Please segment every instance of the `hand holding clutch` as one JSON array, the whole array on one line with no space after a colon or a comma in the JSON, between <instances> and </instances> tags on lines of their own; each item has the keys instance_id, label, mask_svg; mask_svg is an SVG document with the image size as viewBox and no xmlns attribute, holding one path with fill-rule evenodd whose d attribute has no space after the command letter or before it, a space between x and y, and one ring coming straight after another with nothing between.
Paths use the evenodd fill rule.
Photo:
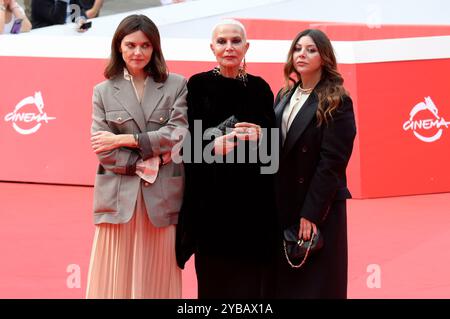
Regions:
<instances>
[{"instance_id":1,"label":"hand holding clutch","mask_svg":"<svg viewBox=\"0 0 450 319\"><path fill-rule=\"evenodd\" d=\"M235 124L239 122L239 121L234 115L232 116L231 116L222 122L217 126L216 126L220 131L221 129L222 134L227 134L226 130L234 129L235 125Z\"/></svg>"},{"instance_id":2,"label":"hand holding clutch","mask_svg":"<svg viewBox=\"0 0 450 319\"><path fill-rule=\"evenodd\" d=\"M299 226L300 225L296 224L284 230L283 237L283 241L285 256L289 264L293 268L300 268L306 261L308 256L313 253L321 249L324 244L323 237L317 227L317 234L312 233L311 237L307 242L299 238ZM296 265L292 262L294 261L300 261L300 263Z\"/></svg>"}]
</instances>

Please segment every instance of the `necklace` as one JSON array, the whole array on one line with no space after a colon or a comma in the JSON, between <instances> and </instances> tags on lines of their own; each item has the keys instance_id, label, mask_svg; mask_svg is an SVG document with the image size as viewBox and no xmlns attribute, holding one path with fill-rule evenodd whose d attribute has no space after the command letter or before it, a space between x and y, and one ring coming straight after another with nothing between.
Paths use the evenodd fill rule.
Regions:
<instances>
[{"instance_id":1,"label":"necklace","mask_svg":"<svg viewBox=\"0 0 450 319\"><path fill-rule=\"evenodd\" d=\"M302 95L308 95L312 92L314 88L304 89L303 89L299 84L297 88L298 92L293 93L295 94L295 100L298 101L300 100Z\"/></svg>"},{"instance_id":2,"label":"necklace","mask_svg":"<svg viewBox=\"0 0 450 319\"><path fill-rule=\"evenodd\" d=\"M295 102L289 112L289 113L286 124L286 131L287 131L290 125L291 119L293 117L294 113L297 114L294 111L295 108L297 103L301 103L300 102L302 95L309 95L313 90L313 88L305 89L303 89L299 84L297 88L299 92L300 93L296 93Z\"/></svg>"},{"instance_id":3,"label":"necklace","mask_svg":"<svg viewBox=\"0 0 450 319\"><path fill-rule=\"evenodd\" d=\"M239 68L238 74L235 79L239 80L239 81L243 82L244 86L246 84L248 80L246 71L242 68ZM217 66L213 69L213 74L216 76L222 76L222 74L220 72L220 68L221 67Z\"/></svg>"},{"instance_id":4,"label":"necklace","mask_svg":"<svg viewBox=\"0 0 450 319\"><path fill-rule=\"evenodd\" d=\"M300 92L300 93L305 94L310 94L312 92L313 88L303 89L299 84L298 88Z\"/></svg>"}]
</instances>

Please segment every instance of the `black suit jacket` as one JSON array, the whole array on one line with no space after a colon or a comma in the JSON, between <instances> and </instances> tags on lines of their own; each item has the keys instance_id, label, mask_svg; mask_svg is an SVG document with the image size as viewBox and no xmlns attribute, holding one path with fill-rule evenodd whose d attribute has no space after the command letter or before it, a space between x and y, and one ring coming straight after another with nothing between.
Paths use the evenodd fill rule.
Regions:
<instances>
[{"instance_id":1,"label":"black suit jacket","mask_svg":"<svg viewBox=\"0 0 450 319\"><path fill-rule=\"evenodd\" d=\"M32 23L33 29L49 26L57 24L65 24L67 13L67 3L63 1L45 0L33 0L31 5L32 7ZM82 4L77 0L71 0L69 4L78 5L80 9L80 16L86 16L85 11Z\"/></svg>"},{"instance_id":2,"label":"black suit jacket","mask_svg":"<svg viewBox=\"0 0 450 319\"><path fill-rule=\"evenodd\" d=\"M318 95L313 91L294 119L288 132L280 153L280 168L276 179L277 199L281 224L284 228L298 222L301 216L319 225L325 219L333 200L352 198L347 187L345 171L351 155L356 131L352 100L349 96L344 97L341 104L333 114L333 119L328 124L324 123L321 127L317 127L316 113L318 105ZM277 98L275 109L277 127L281 127L282 114L296 88L296 86L282 98Z\"/></svg>"},{"instance_id":3,"label":"black suit jacket","mask_svg":"<svg viewBox=\"0 0 450 319\"><path fill-rule=\"evenodd\" d=\"M352 197L347 187L345 171L351 155L356 131L352 100L347 96L343 97L340 105L333 114L333 118L328 124L324 123L319 127L317 126L316 113L318 105L318 95L313 91L293 120L280 154L280 165L275 184L278 216L282 229L294 224L298 226L301 216L317 224L324 238L324 245L322 249L310 257L301 269L294 269L289 266L282 251L280 242L278 252L275 294L277 298L347 298L347 248L346 199ZM287 95L277 101L275 111L278 128L280 126L283 112L295 89L295 86Z\"/></svg>"}]
</instances>

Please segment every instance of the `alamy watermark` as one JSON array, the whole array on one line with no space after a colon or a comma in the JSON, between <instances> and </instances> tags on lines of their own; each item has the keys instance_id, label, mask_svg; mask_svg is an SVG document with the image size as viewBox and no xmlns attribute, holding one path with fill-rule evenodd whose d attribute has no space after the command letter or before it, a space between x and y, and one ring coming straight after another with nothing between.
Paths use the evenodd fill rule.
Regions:
<instances>
[{"instance_id":1,"label":"alamy watermark","mask_svg":"<svg viewBox=\"0 0 450 319\"><path fill-rule=\"evenodd\" d=\"M69 274L67 277L66 282L66 286L70 289L77 288L81 288L81 267L77 264L69 264L66 269L66 270Z\"/></svg>"},{"instance_id":2,"label":"alamy watermark","mask_svg":"<svg viewBox=\"0 0 450 319\"><path fill-rule=\"evenodd\" d=\"M366 269L366 271L371 274L367 277L366 282L367 287L371 289L376 288L381 288L381 269L380 265L376 264L369 264Z\"/></svg>"},{"instance_id":3,"label":"alamy watermark","mask_svg":"<svg viewBox=\"0 0 450 319\"><path fill-rule=\"evenodd\" d=\"M171 156L174 163L205 163L209 164L214 163L260 163L260 174L274 174L278 171L279 165L280 141L278 128L261 128L261 134L258 141L242 141L238 139L236 145L232 151L225 155L217 154L214 153L215 144L214 140L219 137L223 136L222 131L214 127L203 130L202 124L202 120L195 120L193 129L189 131L184 128L176 128L172 133L172 139L180 141L173 147ZM231 128L226 130L226 134L230 133L234 130Z\"/></svg>"},{"instance_id":4,"label":"alamy watermark","mask_svg":"<svg viewBox=\"0 0 450 319\"><path fill-rule=\"evenodd\" d=\"M381 28L382 18L382 10L380 5L379 4L371 3L366 6L367 17L366 18L366 24L368 28L372 29L376 28L377 29Z\"/></svg>"}]
</instances>

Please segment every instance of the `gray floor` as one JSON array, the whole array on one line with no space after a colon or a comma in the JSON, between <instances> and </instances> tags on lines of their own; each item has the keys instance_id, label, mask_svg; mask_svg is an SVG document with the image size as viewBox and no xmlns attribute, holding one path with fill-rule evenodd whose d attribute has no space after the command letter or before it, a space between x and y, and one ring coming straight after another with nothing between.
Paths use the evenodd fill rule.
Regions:
<instances>
[{"instance_id":1,"label":"gray floor","mask_svg":"<svg viewBox=\"0 0 450 319\"><path fill-rule=\"evenodd\" d=\"M243 6L235 6L237 1L210 0L198 1L199 5L190 6L187 2L183 12L175 9L175 5L166 7L163 13L159 11L160 0L105 0L100 16L104 18L96 21L96 28L88 33L92 36L111 36L111 32L123 17L123 13L127 11L146 9L153 12L148 12L149 16L155 21L163 37L172 38L209 38L212 26L222 17L314 21L362 23L372 26L391 24L436 25L450 25L450 1L446 0L392 0L321 0L317 1L299 0L284 0L260 1L261 3L249 7ZM65 34L69 31L68 27L53 27L52 34ZM209 10L216 7L215 3L221 4L220 10ZM202 12L201 8L205 9L206 14L196 14ZM158 17L153 16L154 11L158 11ZM31 0L16 0L20 2L26 2ZM48 34L49 30L41 31ZM110 14L116 14L113 18Z\"/></svg>"},{"instance_id":2,"label":"gray floor","mask_svg":"<svg viewBox=\"0 0 450 319\"><path fill-rule=\"evenodd\" d=\"M160 31L164 37L187 37L208 38L211 27L218 19L225 17L270 19L289 20L340 22L361 23L374 26L384 24L450 25L450 0L429 0L425 1L417 0L323 0L316 1L304 0L285 0L279 2L248 9L229 12L216 16L206 17L188 21L162 26Z\"/></svg>"},{"instance_id":3,"label":"gray floor","mask_svg":"<svg viewBox=\"0 0 450 319\"><path fill-rule=\"evenodd\" d=\"M121 0L105 0L101 12L101 16L124 12L132 10L142 9L161 5L159 0L125 0L127 1Z\"/></svg>"},{"instance_id":4,"label":"gray floor","mask_svg":"<svg viewBox=\"0 0 450 319\"><path fill-rule=\"evenodd\" d=\"M233 11L232 6L226 13L179 23L164 27L162 32L169 36L186 36L185 33L192 37L198 37L209 36L209 27L220 17L262 18L288 20L309 20L377 24L433 24L450 25L450 0L429 0L425 1L417 0L324 0L317 1L299 0L283 0L278 2L245 10ZM160 0L104 0L104 4L99 16L104 16L129 11L160 6ZM16 0L21 6L25 2L31 2L31 0ZM190 12L186 12L186 16L189 17Z\"/></svg>"},{"instance_id":5,"label":"gray floor","mask_svg":"<svg viewBox=\"0 0 450 319\"><path fill-rule=\"evenodd\" d=\"M99 16L111 15L112 14L120 13L132 10L137 10L161 5L160 0L125 0L127 1L121 0L105 0ZM24 8L24 0L17 0L17 3ZM25 1L30 3L32 1Z\"/></svg>"}]
</instances>

